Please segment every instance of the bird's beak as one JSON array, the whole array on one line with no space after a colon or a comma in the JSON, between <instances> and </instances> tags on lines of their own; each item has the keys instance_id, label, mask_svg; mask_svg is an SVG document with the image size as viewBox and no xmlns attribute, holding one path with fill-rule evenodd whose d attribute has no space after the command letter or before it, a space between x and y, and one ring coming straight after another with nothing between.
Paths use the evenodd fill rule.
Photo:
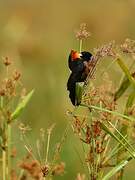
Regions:
<instances>
[{"instance_id":1,"label":"bird's beak","mask_svg":"<svg viewBox=\"0 0 135 180\"><path fill-rule=\"evenodd\" d=\"M83 54L79 53L79 57L82 57L82 55Z\"/></svg>"},{"instance_id":2,"label":"bird's beak","mask_svg":"<svg viewBox=\"0 0 135 180\"><path fill-rule=\"evenodd\" d=\"M78 59L83 55L80 53L76 52L75 55L77 59L78 57Z\"/></svg>"}]
</instances>

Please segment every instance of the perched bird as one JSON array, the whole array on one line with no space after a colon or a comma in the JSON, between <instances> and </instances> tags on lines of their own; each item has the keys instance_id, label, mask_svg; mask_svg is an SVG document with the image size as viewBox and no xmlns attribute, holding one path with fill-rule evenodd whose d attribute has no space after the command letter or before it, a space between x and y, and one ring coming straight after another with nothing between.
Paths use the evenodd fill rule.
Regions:
<instances>
[{"instance_id":1,"label":"perched bird","mask_svg":"<svg viewBox=\"0 0 135 180\"><path fill-rule=\"evenodd\" d=\"M83 51L85 52L78 53L77 51L71 50L71 52L69 56L68 63L69 68L71 71L71 73L68 80L67 85L67 89L69 92L69 96L73 105L79 105L80 102L77 101L76 94L76 84L80 82L84 82L86 79L89 72L89 68L88 64L91 60L92 54L89 52Z\"/></svg>"},{"instance_id":2,"label":"perched bird","mask_svg":"<svg viewBox=\"0 0 135 180\"><path fill-rule=\"evenodd\" d=\"M78 53L77 51L71 50L68 60L68 64L69 68L72 72L76 72L81 71L84 69L84 63L82 62L86 61L87 62L91 59L92 55L90 52L82 51L84 52Z\"/></svg>"}]
</instances>

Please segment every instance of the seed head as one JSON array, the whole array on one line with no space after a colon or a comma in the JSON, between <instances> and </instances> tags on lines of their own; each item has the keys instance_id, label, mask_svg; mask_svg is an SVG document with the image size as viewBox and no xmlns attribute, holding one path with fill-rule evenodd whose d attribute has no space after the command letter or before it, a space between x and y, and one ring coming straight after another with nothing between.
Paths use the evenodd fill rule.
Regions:
<instances>
[{"instance_id":1,"label":"seed head","mask_svg":"<svg viewBox=\"0 0 135 180\"><path fill-rule=\"evenodd\" d=\"M10 61L9 57L5 57L4 60L4 65L7 66L11 65L11 59Z\"/></svg>"},{"instance_id":2,"label":"seed head","mask_svg":"<svg viewBox=\"0 0 135 180\"><path fill-rule=\"evenodd\" d=\"M62 175L64 173L65 169L65 163L63 162L60 163L54 166L53 170L52 171L52 175Z\"/></svg>"},{"instance_id":3,"label":"seed head","mask_svg":"<svg viewBox=\"0 0 135 180\"><path fill-rule=\"evenodd\" d=\"M91 35L90 32L87 31L86 23L82 23L81 25L80 23L80 28L76 33L76 37L79 41L80 40L86 39Z\"/></svg>"},{"instance_id":4,"label":"seed head","mask_svg":"<svg viewBox=\"0 0 135 180\"><path fill-rule=\"evenodd\" d=\"M0 89L0 96L5 96L5 92L6 94L5 90L6 89Z\"/></svg>"},{"instance_id":5,"label":"seed head","mask_svg":"<svg viewBox=\"0 0 135 180\"><path fill-rule=\"evenodd\" d=\"M132 40L127 38L124 42L124 43L120 45L121 50L125 53L130 53L133 54L131 53L135 54L135 40Z\"/></svg>"},{"instance_id":6,"label":"seed head","mask_svg":"<svg viewBox=\"0 0 135 180\"><path fill-rule=\"evenodd\" d=\"M19 130L20 130L22 134L26 134L26 132L31 130L31 129L28 125L26 126L22 123L20 123L19 126Z\"/></svg>"},{"instance_id":7,"label":"seed head","mask_svg":"<svg viewBox=\"0 0 135 180\"><path fill-rule=\"evenodd\" d=\"M82 174L78 173L77 176L76 180L85 180L86 178L85 174Z\"/></svg>"},{"instance_id":8,"label":"seed head","mask_svg":"<svg viewBox=\"0 0 135 180\"><path fill-rule=\"evenodd\" d=\"M47 129L47 134L51 134L51 133L55 126L55 124L53 124L50 126L51 127Z\"/></svg>"},{"instance_id":9,"label":"seed head","mask_svg":"<svg viewBox=\"0 0 135 180\"><path fill-rule=\"evenodd\" d=\"M20 79L21 73L15 70L13 74L13 80L16 81Z\"/></svg>"},{"instance_id":10,"label":"seed head","mask_svg":"<svg viewBox=\"0 0 135 180\"><path fill-rule=\"evenodd\" d=\"M40 180L42 176L42 174L41 169L39 163L35 160L30 161L32 162L26 162L26 161L21 163L20 166L20 168L27 171L30 176L34 179Z\"/></svg>"},{"instance_id":11,"label":"seed head","mask_svg":"<svg viewBox=\"0 0 135 180\"><path fill-rule=\"evenodd\" d=\"M45 165L41 167L41 170L44 178L45 177L48 175L50 167L47 165Z\"/></svg>"},{"instance_id":12,"label":"seed head","mask_svg":"<svg viewBox=\"0 0 135 180\"><path fill-rule=\"evenodd\" d=\"M113 41L111 42L100 47L101 48L94 49L95 53L96 53L94 57L98 59L98 58L102 58L108 56L114 57L115 58L117 56L115 52L114 51L115 42Z\"/></svg>"}]
</instances>

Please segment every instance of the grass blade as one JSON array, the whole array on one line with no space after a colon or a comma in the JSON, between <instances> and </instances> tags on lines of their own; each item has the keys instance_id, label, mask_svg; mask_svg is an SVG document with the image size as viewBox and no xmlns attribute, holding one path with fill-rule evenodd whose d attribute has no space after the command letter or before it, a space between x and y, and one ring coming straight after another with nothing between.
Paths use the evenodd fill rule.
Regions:
<instances>
[{"instance_id":1,"label":"grass blade","mask_svg":"<svg viewBox=\"0 0 135 180\"><path fill-rule=\"evenodd\" d=\"M119 88L116 92L114 96L114 100L116 101L117 100L123 95L126 90L130 85L130 82L128 78L126 77L125 76Z\"/></svg>"},{"instance_id":2,"label":"grass blade","mask_svg":"<svg viewBox=\"0 0 135 180\"><path fill-rule=\"evenodd\" d=\"M115 93L114 95L114 99L115 101L119 99L124 93L129 86L131 85L131 83L125 74L125 77L124 77L122 82L119 88ZM135 71L134 74L133 72L131 76L134 78L135 78Z\"/></svg>"},{"instance_id":3,"label":"grass blade","mask_svg":"<svg viewBox=\"0 0 135 180\"><path fill-rule=\"evenodd\" d=\"M104 176L102 180L108 180L119 171L122 169L124 168L122 167L125 167L128 163L131 159L132 161L132 156L128 156L127 158L123 160L118 164L110 171L108 172L110 173L108 173ZM134 155L135 157L135 152Z\"/></svg>"},{"instance_id":4,"label":"grass blade","mask_svg":"<svg viewBox=\"0 0 135 180\"><path fill-rule=\"evenodd\" d=\"M120 146L119 142L107 155L104 161L103 160L103 164L104 164L115 156L117 156L118 152L121 150L122 153L125 149L124 150L123 146Z\"/></svg>"},{"instance_id":5,"label":"grass blade","mask_svg":"<svg viewBox=\"0 0 135 180\"><path fill-rule=\"evenodd\" d=\"M121 144L119 145L121 145L130 153L133 158L135 158L135 153L132 152L127 146L128 145L125 145L121 139L112 132L110 130L105 124L101 122L102 128L104 131L105 131L113 138L119 143Z\"/></svg>"},{"instance_id":6,"label":"grass blade","mask_svg":"<svg viewBox=\"0 0 135 180\"><path fill-rule=\"evenodd\" d=\"M121 140L123 141L121 142L125 142L134 152L135 150L134 148L127 140L115 126L110 122L108 122L115 130L118 134L119 135Z\"/></svg>"},{"instance_id":7,"label":"grass blade","mask_svg":"<svg viewBox=\"0 0 135 180\"><path fill-rule=\"evenodd\" d=\"M130 73L130 72L128 68L120 58L117 58L116 61L121 68L125 74L126 76L134 87L135 89L135 80Z\"/></svg>"},{"instance_id":8,"label":"grass blade","mask_svg":"<svg viewBox=\"0 0 135 180\"><path fill-rule=\"evenodd\" d=\"M134 102L135 98L135 90L133 91L132 91L128 98L126 105L125 113L127 116L128 112L128 109L131 108Z\"/></svg>"},{"instance_id":9,"label":"grass blade","mask_svg":"<svg viewBox=\"0 0 135 180\"><path fill-rule=\"evenodd\" d=\"M80 104L80 106L81 106L93 109L100 111L107 112L114 115L124 118L127 120L131 121L131 122L135 121L135 119L132 117L130 117L126 115L122 114L118 112L109 110L105 108L100 107L91 105Z\"/></svg>"},{"instance_id":10,"label":"grass blade","mask_svg":"<svg viewBox=\"0 0 135 180\"><path fill-rule=\"evenodd\" d=\"M25 107L28 103L32 96L34 92L34 90L33 90L27 94L24 98L17 106L15 110L11 115L11 119L13 120L18 118L22 112Z\"/></svg>"}]
</instances>

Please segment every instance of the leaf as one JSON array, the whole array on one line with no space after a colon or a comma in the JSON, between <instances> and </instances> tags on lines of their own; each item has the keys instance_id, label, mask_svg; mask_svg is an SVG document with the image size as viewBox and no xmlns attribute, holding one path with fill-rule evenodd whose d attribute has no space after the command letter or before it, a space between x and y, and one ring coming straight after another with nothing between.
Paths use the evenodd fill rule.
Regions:
<instances>
[{"instance_id":1,"label":"leaf","mask_svg":"<svg viewBox=\"0 0 135 180\"><path fill-rule=\"evenodd\" d=\"M108 172L110 173L108 173L104 176L102 180L108 180L109 179L124 167L127 165L130 160L132 160L132 156L129 156L123 160L113 168L111 168L113 169ZM135 157L135 152L134 155Z\"/></svg>"},{"instance_id":2,"label":"leaf","mask_svg":"<svg viewBox=\"0 0 135 180\"><path fill-rule=\"evenodd\" d=\"M130 124L123 124L120 130L121 135L124 136L126 135L128 139L129 142L131 139L132 129L133 131L132 127L132 123L128 123ZM129 112L129 108L131 108L134 102L135 96L135 91L133 88L133 90L129 95L128 99L127 100L125 109L124 114L128 116L130 115ZM121 162L122 159L123 161L123 156L124 158L126 153L125 151L123 152L122 153L120 149L117 155L117 163ZM121 172L121 174L123 170L122 168ZM120 137L122 140L121 136Z\"/></svg>"},{"instance_id":3,"label":"leaf","mask_svg":"<svg viewBox=\"0 0 135 180\"><path fill-rule=\"evenodd\" d=\"M124 77L122 82L119 88L115 93L114 98L115 101L121 97L126 90L131 84L131 83L125 74L125 77ZM134 74L133 72L131 76L134 78L135 78L135 71Z\"/></svg>"},{"instance_id":4,"label":"leaf","mask_svg":"<svg viewBox=\"0 0 135 180\"><path fill-rule=\"evenodd\" d=\"M117 58L116 61L119 65L125 74L127 78L128 78L130 82L134 87L135 89L135 80L131 74L128 68L124 63L122 60L123 59Z\"/></svg>"},{"instance_id":5,"label":"leaf","mask_svg":"<svg viewBox=\"0 0 135 180\"><path fill-rule=\"evenodd\" d=\"M130 82L128 78L126 77L125 76L119 88L116 92L114 96L114 99L115 101L121 97L126 90L130 85Z\"/></svg>"},{"instance_id":6,"label":"leaf","mask_svg":"<svg viewBox=\"0 0 135 180\"><path fill-rule=\"evenodd\" d=\"M135 90L133 90L129 96L127 100L125 109L124 114L128 116L130 115L129 112L129 108L131 108L134 103L135 97ZM127 124L123 124L120 131L121 133L121 134L125 135L129 134L128 130L131 131L132 130L131 125L132 127L132 123L128 124L127 126Z\"/></svg>"},{"instance_id":7,"label":"leaf","mask_svg":"<svg viewBox=\"0 0 135 180\"><path fill-rule=\"evenodd\" d=\"M127 120L131 121L131 122L135 121L135 119L132 117L130 117L126 115L120 113L116 111L112 111L105 108L100 107L91 105L81 104L79 105L81 106L93 109L100 111L107 112L114 115L119 116L126 119Z\"/></svg>"},{"instance_id":8,"label":"leaf","mask_svg":"<svg viewBox=\"0 0 135 180\"><path fill-rule=\"evenodd\" d=\"M76 90L75 88L76 92L75 95L76 93L76 104L79 105L81 103L83 90L84 86L84 83L80 82L78 83L76 83Z\"/></svg>"},{"instance_id":9,"label":"leaf","mask_svg":"<svg viewBox=\"0 0 135 180\"><path fill-rule=\"evenodd\" d=\"M132 106L134 104L135 96L135 90L133 90L129 96L127 100L125 109L124 114L128 116L130 116L129 111L129 110ZM128 130L129 128L129 130L133 128L131 128L132 124L131 126L132 122L130 125L130 126L126 124L123 124L120 131L123 135L126 135Z\"/></svg>"},{"instance_id":10,"label":"leaf","mask_svg":"<svg viewBox=\"0 0 135 180\"><path fill-rule=\"evenodd\" d=\"M13 120L18 118L22 112L24 108L25 108L32 96L34 92L34 90L33 90L27 94L23 99L21 102L20 101L15 110L11 115L11 119Z\"/></svg>"},{"instance_id":11,"label":"leaf","mask_svg":"<svg viewBox=\"0 0 135 180\"><path fill-rule=\"evenodd\" d=\"M126 104L125 114L128 114L128 109L131 108L134 102L135 98L135 90L133 90L129 96Z\"/></svg>"},{"instance_id":12,"label":"leaf","mask_svg":"<svg viewBox=\"0 0 135 180\"><path fill-rule=\"evenodd\" d=\"M122 140L112 132L110 130L106 125L101 122L102 127L104 131L105 131L113 138L118 142L121 144L119 145L121 145L130 153L133 158L135 158L135 153L130 150L127 146L128 145L124 144Z\"/></svg>"},{"instance_id":13,"label":"leaf","mask_svg":"<svg viewBox=\"0 0 135 180\"><path fill-rule=\"evenodd\" d=\"M133 90L130 94L127 100L125 109L124 114L128 116L130 115L129 110L133 105L134 104L135 96L135 90ZM132 127L132 123L128 124L123 124L120 131L122 133L120 134L127 135L128 133L128 138L130 138L131 131L133 130Z\"/></svg>"},{"instance_id":14,"label":"leaf","mask_svg":"<svg viewBox=\"0 0 135 180\"><path fill-rule=\"evenodd\" d=\"M109 160L111 159L119 153L117 152L119 152L123 153L121 152L125 151L125 147L124 149L123 146L120 146L119 142L115 147L111 149L111 150L107 155L104 161L103 162L104 164Z\"/></svg>"},{"instance_id":15,"label":"leaf","mask_svg":"<svg viewBox=\"0 0 135 180\"><path fill-rule=\"evenodd\" d=\"M128 141L121 133L111 122L108 122L115 130L118 134L119 135L121 140L123 141L121 142L125 142L128 146L129 147L135 152L135 149L134 148Z\"/></svg>"}]
</instances>

